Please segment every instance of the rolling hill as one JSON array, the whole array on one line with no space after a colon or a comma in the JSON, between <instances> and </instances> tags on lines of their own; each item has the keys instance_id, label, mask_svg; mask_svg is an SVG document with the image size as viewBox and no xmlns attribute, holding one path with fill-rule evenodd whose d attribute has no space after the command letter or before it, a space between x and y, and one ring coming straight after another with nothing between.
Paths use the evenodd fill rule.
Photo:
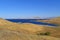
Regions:
<instances>
[{"instance_id":1,"label":"rolling hill","mask_svg":"<svg viewBox=\"0 0 60 40\"><path fill-rule=\"evenodd\" d=\"M45 22L55 24L60 25L60 17L55 17L57 18L53 18L48 20L38 20L36 21Z\"/></svg>"},{"instance_id":2,"label":"rolling hill","mask_svg":"<svg viewBox=\"0 0 60 40\"><path fill-rule=\"evenodd\" d=\"M59 33L60 29L57 27L51 27L40 25L33 24L29 23L22 23L24 24L19 23L21 24L17 23L9 22L9 21L2 19L0 19L0 40L60 40L60 31ZM44 33L45 32L50 32L50 35L38 35L36 34Z\"/></svg>"}]
</instances>

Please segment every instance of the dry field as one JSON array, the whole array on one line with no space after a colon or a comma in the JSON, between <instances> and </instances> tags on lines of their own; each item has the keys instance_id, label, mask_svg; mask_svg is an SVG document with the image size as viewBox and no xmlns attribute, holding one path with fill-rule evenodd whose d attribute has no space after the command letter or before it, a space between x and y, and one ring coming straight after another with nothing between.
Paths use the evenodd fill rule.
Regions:
<instances>
[{"instance_id":1,"label":"dry field","mask_svg":"<svg viewBox=\"0 0 60 40\"><path fill-rule=\"evenodd\" d=\"M56 27L49 27L41 25L38 25L27 23L22 24L10 22L3 19L0 19L0 40L60 40L60 28ZM46 32L50 32L50 35L40 35L40 33L45 33Z\"/></svg>"}]
</instances>

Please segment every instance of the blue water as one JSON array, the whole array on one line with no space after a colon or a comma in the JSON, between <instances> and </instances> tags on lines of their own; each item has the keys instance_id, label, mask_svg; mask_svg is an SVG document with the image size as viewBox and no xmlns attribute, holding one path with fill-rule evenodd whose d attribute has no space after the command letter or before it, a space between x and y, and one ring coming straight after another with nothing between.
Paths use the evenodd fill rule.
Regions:
<instances>
[{"instance_id":1,"label":"blue water","mask_svg":"<svg viewBox=\"0 0 60 40\"><path fill-rule=\"evenodd\" d=\"M40 25L44 25L53 26L57 26L57 25L44 22L39 22L35 21L39 19L37 19L5 19L12 22L20 23L18 22L25 23L31 23Z\"/></svg>"}]
</instances>

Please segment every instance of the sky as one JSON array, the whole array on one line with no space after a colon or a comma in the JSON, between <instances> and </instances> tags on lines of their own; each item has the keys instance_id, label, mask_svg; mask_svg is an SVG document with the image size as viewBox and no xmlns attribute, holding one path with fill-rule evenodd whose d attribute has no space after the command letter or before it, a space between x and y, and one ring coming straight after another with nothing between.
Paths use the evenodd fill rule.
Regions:
<instances>
[{"instance_id":1,"label":"sky","mask_svg":"<svg viewBox=\"0 0 60 40\"><path fill-rule=\"evenodd\" d=\"M0 0L0 18L31 18L38 17L43 18L52 17L56 17L60 16L60 0Z\"/></svg>"}]
</instances>

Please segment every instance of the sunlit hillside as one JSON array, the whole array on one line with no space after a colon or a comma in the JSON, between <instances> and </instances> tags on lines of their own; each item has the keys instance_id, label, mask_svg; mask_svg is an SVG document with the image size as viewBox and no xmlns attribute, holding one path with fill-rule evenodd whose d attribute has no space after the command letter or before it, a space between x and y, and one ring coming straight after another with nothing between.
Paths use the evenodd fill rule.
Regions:
<instances>
[{"instance_id":1,"label":"sunlit hillside","mask_svg":"<svg viewBox=\"0 0 60 40\"><path fill-rule=\"evenodd\" d=\"M2 19L0 19L0 40L60 40L60 29L57 27L51 27L40 25L33 24L29 23L22 23L24 24L19 23L21 24L17 23L9 22L9 21ZM39 33L46 33L44 32L49 32L51 34L49 35L42 35Z\"/></svg>"},{"instance_id":2,"label":"sunlit hillside","mask_svg":"<svg viewBox=\"0 0 60 40\"><path fill-rule=\"evenodd\" d=\"M49 20L39 20L37 21L46 22L54 24L60 25L60 17L55 17L57 18L53 18Z\"/></svg>"},{"instance_id":3,"label":"sunlit hillside","mask_svg":"<svg viewBox=\"0 0 60 40\"><path fill-rule=\"evenodd\" d=\"M50 23L56 24L60 25L60 17L55 17L57 18L54 18L48 21Z\"/></svg>"},{"instance_id":4,"label":"sunlit hillside","mask_svg":"<svg viewBox=\"0 0 60 40\"><path fill-rule=\"evenodd\" d=\"M38 36L38 35L27 34L20 32L13 31L9 30L0 30L0 40L60 40L60 38L53 37L49 36L40 36L42 35Z\"/></svg>"}]
</instances>

